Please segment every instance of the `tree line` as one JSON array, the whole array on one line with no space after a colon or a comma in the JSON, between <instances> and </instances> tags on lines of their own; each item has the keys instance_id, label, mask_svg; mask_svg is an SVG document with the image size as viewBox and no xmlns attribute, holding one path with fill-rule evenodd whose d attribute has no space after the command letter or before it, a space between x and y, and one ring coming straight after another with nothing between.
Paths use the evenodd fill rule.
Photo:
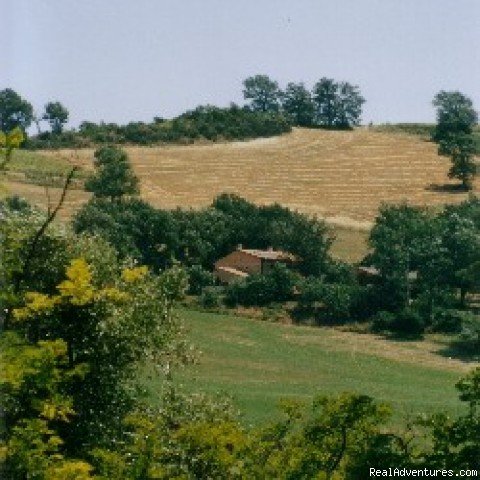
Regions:
<instances>
[{"instance_id":1,"label":"tree line","mask_svg":"<svg viewBox=\"0 0 480 480\"><path fill-rule=\"evenodd\" d=\"M67 108L58 101L47 102L41 114L36 114L31 104L12 89L8 88L0 92L0 130L8 132L17 127L25 131L34 122L37 127L37 134L26 139L24 148L78 148L106 143L120 144L125 143L145 145L168 143L189 143L203 138L212 141L227 140L239 140L276 135L290 131L291 126L302 126L346 129L359 124L362 106L365 101L356 87L346 82L337 82L332 79L322 78L310 93L302 83L289 83L284 91L280 90L277 83L265 75L256 75L245 80L243 93L247 104L243 107L232 103L227 109L209 105L197 107L170 120L158 116L151 122L131 122L126 125L102 122L98 123L83 121L78 129L64 130L70 114ZM47 121L51 130L42 132L41 121Z\"/></svg>"}]
</instances>

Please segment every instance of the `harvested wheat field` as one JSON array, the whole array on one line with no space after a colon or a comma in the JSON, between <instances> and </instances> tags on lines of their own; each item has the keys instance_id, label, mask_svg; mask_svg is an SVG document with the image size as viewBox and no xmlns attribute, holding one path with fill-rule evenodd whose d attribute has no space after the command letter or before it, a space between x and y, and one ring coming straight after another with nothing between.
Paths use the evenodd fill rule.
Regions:
<instances>
[{"instance_id":1,"label":"harvested wheat field","mask_svg":"<svg viewBox=\"0 0 480 480\"><path fill-rule=\"evenodd\" d=\"M248 141L205 145L150 147L126 147L141 182L142 197L160 207L198 207L209 204L217 193L234 192L260 204L277 202L306 213L317 214L340 226L365 228L370 224L382 202L399 202L404 200L419 205L437 205L464 200L467 194L448 190L455 184L447 179L449 159L437 156L436 145L413 136L377 132L366 129L351 131L328 131L296 128L292 133L278 137ZM77 160L87 168L91 168L92 150L77 151ZM51 155L73 158L70 151L51 152ZM474 189L480 189L478 180Z\"/></svg>"}]
</instances>

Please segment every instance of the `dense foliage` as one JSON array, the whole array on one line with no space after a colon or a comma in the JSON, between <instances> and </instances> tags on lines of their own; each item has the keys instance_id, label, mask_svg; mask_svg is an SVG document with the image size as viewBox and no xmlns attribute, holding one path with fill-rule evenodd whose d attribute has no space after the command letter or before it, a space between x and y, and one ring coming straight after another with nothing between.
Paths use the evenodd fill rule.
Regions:
<instances>
[{"instance_id":1,"label":"dense foliage","mask_svg":"<svg viewBox=\"0 0 480 480\"><path fill-rule=\"evenodd\" d=\"M26 148L61 148L70 147L77 148L102 144L126 144L149 145L169 143L186 144L201 140L217 141L240 140L278 135L290 131L291 127L286 118L280 113L261 112L255 111L232 104L229 108L222 108L211 106L200 106L171 120L157 118L152 122L131 122L126 125L120 125L112 123L103 123L83 122L77 130L58 132L45 132L34 137L29 138L26 144Z\"/></svg>"},{"instance_id":2,"label":"dense foliage","mask_svg":"<svg viewBox=\"0 0 480 480\"><path fill-rule=\"evenodd\" d=\"M186 266L198 265L211 270L215 261L235 249L239 243L249 248L266 248L270 246L292 252L302 258L301 271L307 274L320 274L328 268L328 249L332 241L325 223L277 205L259 207L235 195L224 194L217 197L211 206L202 210L184 210L164 211L153 208L141 200L132 199L118 203L94 198L77 213L73 224L76 231L102 234L123 254L128 254L151 266L165 265L174 258Z\"/></svg>"},{"instance_id":3,"label":"dense foliage","mask_svg":"<svg viewBox=\"0 0 480 480\"><path fill-rule=\"evenodd\" d=\"M465 309L467 294L480 290L480 201L474 197L462 204L447 206L443 212L437 214L421 208L404 205L394 206L386 206L382 209L370 236L372 252L367 261L378 270L375 288L378 300L377 309L396 313L397 317L407 312L404 317L406 322L411 322L413 333L429 328L435 330L459 331L462 327L462 316L454 313L459 309ZM398 331L409 332L398 319L393 318L389 326ZM383 320L378 324L389 324ZM447 323L445 317L451 318Z\"/></svg>"}]
</instances>

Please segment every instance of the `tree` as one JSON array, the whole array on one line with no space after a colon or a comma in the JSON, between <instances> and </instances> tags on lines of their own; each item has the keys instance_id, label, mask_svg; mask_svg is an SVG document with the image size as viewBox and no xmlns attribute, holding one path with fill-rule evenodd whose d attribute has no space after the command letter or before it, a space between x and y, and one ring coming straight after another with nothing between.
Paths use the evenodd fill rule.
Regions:
<instances>
[{"instance_id":1,"label":"tree","mask_svg":"<svg viewBox=\"0 0 480 480\"><path fill-rule=\"evenodd\" d=\"M458 205L448 205L438 218L442 225L442 241L447 249L450 266L448 270L448 281L451 286L460 290L460 302L463 307L467 293L474 291L480 287L480 199L474 197Z\"/></svg>"},{"instance_id":2,"label":"tree","mask_svg":"<svg viewBox=\"0 0 480 480\"><path fill-rule=\"evenodd\" d=\"M76 215L73 222L74 230L78 233L86 233L90 235L99 235L111 244L117 251L120 258L132 258L143 264L147 265L157 271L165 268L170 263L178 248L179 241L177 233L177 227L170 212L159 210L140 199L135 198L126 200L121 203L109 201L107 198L92 199L82 207Z\"/></svg>"},{"instance_id":3,"label":"tree","mask_svg":"<svg viewBox=\"0 0 480 480\"><path fill-rule=\"evenodd\" d=\"M282 107L294 125L306 127L311 126L313 122L314 110L311 94L305 87L303 83L289 83L282 95Z\"/></svg>"},{"instance_id":4,"label":"tree","mask_svg":"<svg viewBox=\"0 0 480 480\"><path fill-rule=\"evenodd\" d=\"M349 128L359 124L362 111L362 106L365 102L365 100L361 95L358 86L354 86L347 82L341 82L339 86L338 102L339 106L338 117L337 121L340 128Z\"/></svg>"},{"instance_id":5,"label":"tree","mask_svg":"<svg viewBox=\"0 0 480 480\"><path fill-rule=\"evenodd\" d=\"M366 101L361 95L358 87L345 82L338 83L331 79L323 77L320 81L316 83L313 89L313 99L315 107L315 122L320 126L328 128L338 128L347 129L359 124L362 111L362 106Z\"/></svg>"},{"instance_id":6,"label":"tree","mask_svg":"<svg viewBox=\"0 0 480 480\"><path fill-rule=\"evenodd\" d=\"M437 124L432 138L439 143L438 154L450 157L452 164L449 173L449 177L461 180L464 189L470 189L472 181L476 174L476 166L473 158L476 150L472 134L473 126L478 122L478 113L474 110L472 101L468 97L457 91L441 91L434 97L433 104L437 109Z\"/></svg>"},{"instance_id":7,"label":"tree","mask_svg":"<svg viewBox=\"0 0 480 480\"><path fill-rule=\"evenodd\" d=\"M462 187L466 190L471 189L473 180L476 174L477 167L473 156L477 152L472 134L460 133L446 135L440 141L438 151L440 155L449 156L451 160L452 164L448 174L449 178L456 178L462 182Z\"/></svg>"},{"instance_id":8,"label":"tree","mask_svg":"<svg viewBox=\"0 0 480 480\"><path fill-rule=\"evenodd\" d=\"M335 123L337 107L337 98L338 84L333 79L329 79L324 77L320 81L316 83L313 89L313 99L315 107L315 120L317 124L322 126L333 127Z\"/></svg>"},{"instance_id":9,"label":"tree","mask_svg":"<svg viewBox=\"0 0 480 480\"><path fill-rule=\"evenodd\" d=\"M456 134L471 134L473 126L478 122L478 115L474 109L472 100L458 91L451 91L447 92L442 90L434 98L433 105L437 110L436 119L437 117L437 124L433 135L433 139L438 142Z\"/></svg>"},{"instance_id":10,"label":"tree","mask_svg":"<svg viewBox=\"0 0 480 480\"><path fill-rule=\"evenodd\" d=\"M252 100L250 105L253 111L268 112L277 112L279 109L280 91L277 82L272 80L266 75L257 75L246 79L243 81L244 88L243 93L245 100Z\"/></svg>"},{"instance_id":11,"label":"tree","mask_svg":"<svg viewBox=\"0 0 480 480\"><path fill-rule=\"evenodd\" d=\"M59 102L48 102L45 107L45 112L41 119L48 121L51 127L52 132L56 134L60 134L63 129L63 125L68 121L69 113L67 109Z\"/></svg>"},{"instance_id":12,"label":"tree","mask_svg":"<svg viewBox=\"0 0 480 480\"><path fill-rule=\"evenodd\" d=\"M410 273L416 270L419 265L418 257L419 239L423 236L428 219L427 213L419 208L403 204L382 207L370 234L369 243L373 251L370 257L371 263L379 270L381 277L381 295L385 308L389 310L400 310L409 306L411 298L412 282Z\"/></svg>"},{"instance_id":13,"label":"tree","mask_svg":"<svg viewBox=\"0 0 480 480\"><path fill-rule=\"evenodd\" d=\"M135 195L139 193L138 183L138 179L132 170L127 154L123 149L113 146L107 146L96 149L94 164L96 171L85 183L85 189L93 193L95 197L103 198L104 197L119 201L126 195Z\"/></svg>"},{"instance_id":14,"label":"tree","mask_svg":"<svg viewBox=\"0 0 480 480\"><path fill-rule=\"evenodd\" d=\"M22 130L26 130L30 125L33 119L33 108L31 104L25 100L13 90L9 88L0 91L0 128L4 133L8 133L16 127L20 127Z\"/></svg>"}]
</instances>

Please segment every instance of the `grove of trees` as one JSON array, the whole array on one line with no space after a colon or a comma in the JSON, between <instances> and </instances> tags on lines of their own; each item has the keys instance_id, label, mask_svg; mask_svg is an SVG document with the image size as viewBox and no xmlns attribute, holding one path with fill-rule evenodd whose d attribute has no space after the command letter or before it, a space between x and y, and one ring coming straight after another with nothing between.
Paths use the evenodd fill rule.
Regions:
<instances>
[{"instance_id":1,"label":"grove of trees","mask_svg":"<svg viewBox=\"0 0 480 480\"><path fill-rule=\"evenodd\" d=\"M314 86L311 92L306 89L303 83L288 83L285 91L281 91L277 82L264 75L257 75L244 80L244 98L250 101L250 108L255 111L272 112L283 111L293 125L308 127L314 126L335 129L348 129L360 124L362 109L365 99L361 96L359 87L346 82L339 82L325 77L320 79Z\"/></svg>"}]
</instances>

